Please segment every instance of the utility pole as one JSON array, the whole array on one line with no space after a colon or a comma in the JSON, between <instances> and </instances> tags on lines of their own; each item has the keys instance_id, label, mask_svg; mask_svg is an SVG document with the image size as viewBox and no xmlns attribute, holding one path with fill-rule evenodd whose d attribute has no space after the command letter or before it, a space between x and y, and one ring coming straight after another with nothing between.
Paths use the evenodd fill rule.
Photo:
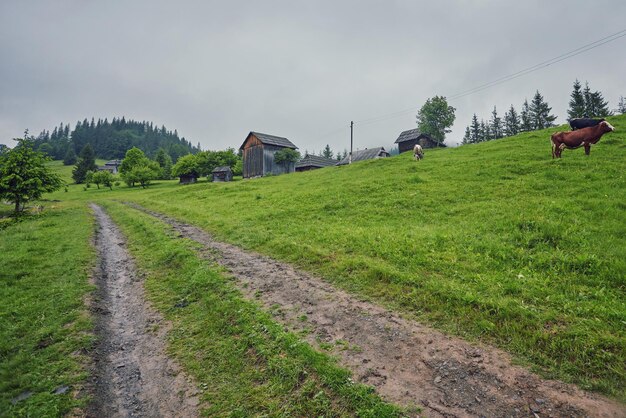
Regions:
<instances>
[{"instance_id":1,"label":"utility pole","mask_svg":"<svg viewBox=\"0 0 626 418\"><path fill-rule=\"evenodd\" d=\"M353 144L353 127L354 123L352 120L350 125L351 131L351 145L350 147L349 162L347 163L351 164L352 162Z\"/></svg>"}]
</instances>

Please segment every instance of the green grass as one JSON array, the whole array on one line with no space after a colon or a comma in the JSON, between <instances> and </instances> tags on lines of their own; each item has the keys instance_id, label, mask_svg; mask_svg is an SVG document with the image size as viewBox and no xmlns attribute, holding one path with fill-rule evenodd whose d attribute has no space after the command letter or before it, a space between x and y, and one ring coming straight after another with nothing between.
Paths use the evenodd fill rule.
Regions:
<instances>
[{"instance_id":1,"label":"green grass","mask_svg":"<svg viewBox=\"0 0 626 418\"><path fill-rule=\"evenodd\" d=\"M318 353L295 335L284 331L282 325L276 323L254 303L245 300L229 278L217 265L198 259L195 249L198 245L188 240L179 240L165 225L151 217L118 204L107 204L107 210L123 229L132 252L146 278L146 287L149 299L173 324L169 337L170 349L196 381L206 408L202 413L207 416L241 417L256 416L346 416L383 417L400 416L400 410L383 402L373 393L373 389L352 382L350 373L338 367L328 356Z\"/></svg>"},{"instance_id":2,"label":"green grass","mask_svg":"<svg viewBox=\"0 0 626 418\"><path fill-rule=\"evenodd\" d=\"M551 159L549 135L558 128L523 134L516 137L453 149L427 150L426 159L417 164L408 154L346 166L227 184L202 183L182 187L174 181L156 184L147 190L120 188L115 191L70 192L68 198L113 199L133 201L203 227L219 238L282 259L319 274L342 287L406 313L449 332L502 347L547 376L555 377L626 400L626 340L625 331L626 224L624 220L626 196L626 116L610 118L617 131L606 135L587 158L582 150L564 151L562 160Z\"/></svg>"},{"instance_id":3,"label":"green grass","mask_svg":"<svg viewBox=\"0 0 626 418\"><path fill-rule=\"evenodd\" d=\"M73 183L72 175L72 171L76 165L72 165L66 166L64 165L62 160L54 160L56 161L51 161L47 163L48 167L54 172L61 176L61 177L68 185ZM108 160L98 159L97 158L96 163L98 166L102 166Z\"/></svg>"},{"instance_id":4,"label":"green grass","mask_svg":"<svg viewBox=\"0 0 626 418\"><path fill-rule=\"evenodd\" d=\"M215 416L242 406L244 414L251 411L300 414L324 411L348 414L366 404L355 402L341 370L328 382L313 360L318 357L290 334L283 334L258 308L241 300L216 268L191 256L192 245L167 241L156 223L109 200L132 201L202 227L220 239L279 258L321 275L334 284L454 334L500 346L543 373L626 401L626 297L626 221L626 116L609 118L618 131L606 135L586 158L582 150L564 151L562 160L551 160L549 136L557 128L455 149L427 150L426 159L416 164L408 155L303 173L224 184L201 183L181 187L175 180L158 182L146 190L117 187L112 191L73 185L49 196L44 215L16 224L6 219L0 220L0 273L2 277L0 411L10 410L12 415L53 415L81 404L67 396L49 394L58 384L80 385L80 360L65 354L88 343L82 332L89 327L79 314L87 270L93 261L89 241L92 225L85 206L88 201L104 202L128 233L142 269L156 275L148 279L150 296L169 318L182 324L172 335L171 349L206 388L203 397L217 401ZM238 373L229 379L226 370L210 358L234 352L258 365L235 359L225 364ZM27 390L36 393L12 407L10 400ZM152 248L142 237L142 229L164 248ZM187 308L175 310L172 305L186 297L191 302ZM308 395L319 388L323 393L320 405ZM285 399L308 400L303 409ZM207 317L219 328L204 331ZM71 176L71 169L52 164L53 168ZM55 344L37 348L50 335ZM178 265L185 274L171 276ZM305 385L297 383L306 369ZM206 349L204 356L188 354ZM277 377L285 370L285 384ZM9 213L3 205L0 216Z\"/></svg>"},{"instance_id":5,"label":"green grass","mask_svg":"<svg viewBox=\"0 0 626 418\"><path fill-rule=\"evenodd\" d=\"M82 301L91 288L88 283L89 267L94 264L95 255L89 243L94 228L84 205L61 205L39 216L31 215L23 217L18 221L5 220L0 227L0 365L0 416L62 416L74 408L83 406L87 398L75 399L74 393L81 388L85 377L85 350L91 346L92 338L89 334L91 323ZM63 394L52 393L65 386L69 389ZM18 402L16 398L27 393L31 396Z\"/></svg>"}]
</instances>

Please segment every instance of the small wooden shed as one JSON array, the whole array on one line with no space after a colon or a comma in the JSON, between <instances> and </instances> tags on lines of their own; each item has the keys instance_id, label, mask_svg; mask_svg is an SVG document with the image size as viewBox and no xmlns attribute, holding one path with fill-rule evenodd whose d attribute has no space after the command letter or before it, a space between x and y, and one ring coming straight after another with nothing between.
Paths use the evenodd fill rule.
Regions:
<instances>
[{"instance_id":1,"label":"small wooden shed","mask_svg":"<svg viewBox=\"0 0 626 418\"><path fill-rule=\"evenodd\" d=\"M98 169L100 171L108 171L112 173L113 174L117 174L121 165L122 161L120 160L110 160L105 163L104 166L99 166Z\"/></svg>"},{"instance_id":2,"label":"small wooden shed","mask_svg":"<svg viewBox=\"0 0 626 418\"><path fill-rule=\"evenodd\" d=\"M274 154L283 149L288 148L296 150L297 148L293 143L286 138L251 131L248 135L241 146L243 162L243 178L249 178L263 176L270 174L276 175L286 173L290 173L295 171L295 163L285 164L276 164L274 160Z\"/></svg>"},{"instance_id":3,"label":"small wooden shed","mask_svg":"<svg viewBox=\"0 0 626 418\"><path fill-rule=\"evenodd\" d=\"M413 129L411 130L403 131L399 136L395 142L398 146L400 153L412 151L414 146L418 144L423 148L445 147L445 144L435 141L432 137L427 134L422 133L417 129Z\"/></svg>"},{"instance_id":4,"label":"small wooden shed","mask_svg":"<svg viewBox=\"0 0 626 418\"><path fill-rule=\"evenodd\" d=\"M192 184L197 182L198 176L195 174L184 174L180 176L179 177L180 181L178 182L181 184Z\"/></svg>"},{"instance_id":5,"label":"small wooden shed","mask_svg":"<svg viewBox=\"0 0 626 418\"><path fill-rule=\"evenodd\" d=\"M323 157L314 155L306 154L300 161L295 164L295 171L298 172L307 171L321 168L336 165L337 161Z\"/></svg>"},{"instance_id":6,"label":"small wooden shed","mask_svg":"<svg viewBox=\"0 0 626 418\"><path fill-rule=\"evenodd\" d=\"M232 181L233 175L231 168L228 166L223 166L219 167L216 167L212 172L212 181L215 182L227 182Z\"/></svg>"},{"instance_id":7,"label":"small wooden shed","mask_svg":"<svg viewBox=\"0 0 626 418\"><path fill-rule=\"evenodd\" d=\"M354 151L353 150L352 157L352 162L355 162L365 160L383 158L389 157L390 155L383 147L374 148ZM343 159L335 165L345 165L349 164L350 156L348 155Z\"/></svg>"}]
</instances>

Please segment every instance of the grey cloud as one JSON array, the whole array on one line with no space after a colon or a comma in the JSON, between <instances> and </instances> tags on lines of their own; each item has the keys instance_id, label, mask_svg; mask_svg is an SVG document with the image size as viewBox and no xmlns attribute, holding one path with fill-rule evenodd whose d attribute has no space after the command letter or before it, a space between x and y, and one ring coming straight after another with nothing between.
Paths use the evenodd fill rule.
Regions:
<instances>
[{"instance_id":1,"label":"grey cloud","mask_svg":"<svg viewBox=\"0 0 626 418\"><path fill-rule=\"evenodd\" d=\"M569 1L444 1L440 2L376 1L159 2L148 1L108 2L60 1L21 2L10 0L0 4L0 142L7 143L26 128L36 133L64 121L73 123L84 118L121 116L163 124L208 149L238 147L250 129L289 137L302 149L320 151L327 142L337 151L349 146L349 123L410 108L418 109L429 96L454 94L527 67L624 28L625 2L617 0L595 2ZM458 142L473 113L487 119L495 104L501 114L512 104L518 107L539 88L563 123L573 79L587 80L615 106L620 95L626 95L626 57L614 52L624 48L626 37L572 59L450 103L457 108L457 121L447 142ZM415 110L375 123L355 125L356 147L391 146L399 132L415 126Z\"/></svg>"}]
</instances>

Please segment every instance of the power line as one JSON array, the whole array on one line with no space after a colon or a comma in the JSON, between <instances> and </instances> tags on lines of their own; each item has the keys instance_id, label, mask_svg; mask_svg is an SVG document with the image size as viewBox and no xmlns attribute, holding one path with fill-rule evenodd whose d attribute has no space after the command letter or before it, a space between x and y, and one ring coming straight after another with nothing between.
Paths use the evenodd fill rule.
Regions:
<instances>
[{"instance_id":1,"label":"power line","mask_svg":"<svg viewBox=\"0 0 626 418\"><path fill-rule=\"evenodd\" d=\"M462 92L447 97L451 100L457 99L505 82L544 68L551 65L576 56L605 44L616 40L622 37L626 36L626 29L620 31L568 52L548 60L511 74Z\"/></svg>"},{"instance_id":2,"label":"power line","mask_svg":"<svg viewBox=\"0 0 626 418\"><path fill-rule=\"evenodd\" d=\"M478 92L503 83L539 70L583 53L626 36L626 28L617 32L550 59L527 68L472 88L447 97L448 101L455 100ZM379 122L395 118L412 112L416 112L419 108L414 107L387 114L356 121L355 124L365 125Z\"/></svg>"},{"instance_id":3,"label":"power line","mask_svg":"<svg viewBox=\"0 0 626 418\"><path fill-rule=\"evenodd\" d=\"M512 80L574 57L581 54L626 36L626 29L624 29L577 48L548 60L542 62L505 76L496 79L467 90L446 97L450 101L456 100ZM354 124L367 125L393 119L408 113L413 113L420 109L414 107L365 119L354 121ZM325 138L339 132L344 130L347 126L331 131L319 138Z\"/></svg>"}]
</instances>

